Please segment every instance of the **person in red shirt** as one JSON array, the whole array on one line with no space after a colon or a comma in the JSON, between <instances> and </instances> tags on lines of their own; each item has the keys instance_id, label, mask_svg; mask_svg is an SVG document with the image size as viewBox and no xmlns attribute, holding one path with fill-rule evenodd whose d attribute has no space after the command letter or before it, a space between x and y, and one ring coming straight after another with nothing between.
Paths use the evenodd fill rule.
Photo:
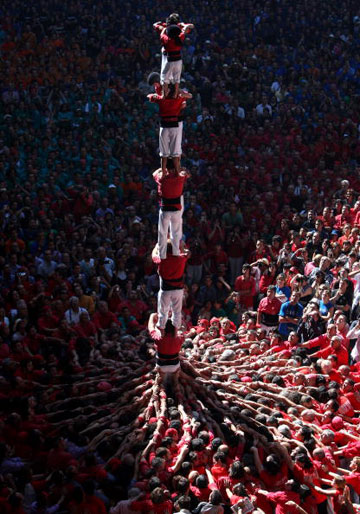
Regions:
<instances>
[{"instance_id":1,"label":"person in red shirt","mask_svg":"<svg viewBox=\"0 0 360 514\"><path fill-rule=\"evenodd\" d=\"M342 344L342 338L336 335L331 338L330 345L311 355L315 358L320 358L327 359L331 355L336 355L337 359L336 367L343 365L348 365L349 361L348 351L346 349Z\"/></svg>"},{"instance_id":2,"label":"person in red shirt","mask_svg":"<svg viewBox=\"0 0 360 514\"><path fill-rule=\"evenodd\" d=\"M107 301L100 301L98 305L98 311L94 314L93 321L97 330L101 331L106 330L111 327L112 324L121 325L115 314L109 311Z\"/></svg>"},{"instance_id":3,"label":"person in red shirt","mask_svg":"<svg viewBox=\"0 0 360 514\"><path fill-rule=\"evenodd\" d=\"M168 157L172 157L174 161L174 165L179 175L180 171L180 159L182 152L182 124L179 120L180 113L184 108L185 99L191 99L193 95L181 89L176 96L174 84L169 85L169 93L167 97L154 94L148 94L149 102L158 103L159 107L160 121L159 141L161 164L162 173L166 174Z\"/></svg>"},{"instance_id":4,"label":"person in red shirt","mask_svg":"<svg viewBox=\"0 0 360 514\"><path fill-rule=\"evenodd\" d=\"M170 308L172 312L172 323L176 328L180 328L182 317L182 308L184 288L184 284L183 279L186 263L190 253L186 249L178 256L172 256L172 245L168 242L167 249L167 255L166 259L160 259L159 252L159 247L157 243L152 253L153 262L158 265L158 272L160 279L160 289L158 293L158 319L157 326L160 330L164 330L166 322L169 316Z\"/></svg>"},{"instance_id":5,"label":"person in red shirt","mask_svg":"<svg viewBox=\"0 0 360 514\"><path fill-rule=\"evenodd\" d=\"M333 477L345 478L346 484L351 486L357 495L360 495L360 457L354 457L351 462L349 466L350 469L337 468L337 471L341 472L345 477L341 477L341 475L334 473L330 473Z\"/></svg>"},{"instance_id":6,"label":"person in red shirt","mask_svg":"<svg viewBox=\"0 0 360 514\"><path fill-rule=\"evenodd\" d=\"M216 483L218 483L221 477L228 477L228 471L226 463L227 461L226 456L224 452L219 451L214 455L213 460L214 458L214 464L211 468L211 474L213 477Z\"/></svg>"},{"instance_id":7,"label":"person in red shirt","mask_svg":"<svg viewBox=\"0 0 360 514\"><path fill-rule=\"evenodd\" d=\"M257 494L265 495L267 499L271 502L276 504L275 514L289 514L297 512L297 507L300 503L300 494L299 496L300 485L296 481L292 480L287 480L283 490L275 492L270 492L260 489L257 490Z\"/></svg>"},{"instance_id":8,"label":"person in red shirt","mask_svg":"<svg viewBox=\"0 0 360 514\"><path fill-rule=\"evenodd\" d=\"M139 499L135 501L130 504L130 509L134 511L149 512L156 514L172 514L173 510L173 505L171 501L165 497L165 491L161 487L157 487L152 491L150 495L150 499Z\"/></svg>"},{"instance_id":9,"label":"person in red shirt","mask_svg":"<svg viewBox=\"0 0 360 514\"><path fill-rule=\"evenodd\" d=\"M270 285L267 289L267 296L261 300L258 308L257 315L257 324L261 326L267 333L272 330L278 327L278 316L282 304L278 298L276 298L276 285Z\"/></svg>"},{"instance_id":10,"label":"person in red shirt","mask_svg":"<svg viewBox=\"0 0 360 514\"><path fill-rule=\"evenodd\" d=\"M95 495L95 483L91 480L87 480L83 485L84 492L85 494L83 506L84 506L84 511L88 514L106 514L107 511L104 503L99 497Z\"/></svg>"},{"instance_id":11,"label":"person in red shirt","mask_svg":"<svg viewBox=\"0 0 360 514\"><path fill-rule=\"evenodd\" d=\"M167 320L164 331L164 335L157 329L156 324L158 320L158 316L157 313L152 313L149 319L148 326L148 330L152 339L156 342L157 358L157 363L160 367L160 369L163 373L168 372L174 372L178 370L180 366L179 353L185 337L177 335L177 331L171 320Z\"/></svg>"},{"instance_id":12,"label":"person in red shirt","mask_svg":"<svg viewBox=\"0 0 360 514\"><path fill-rule=\"evenodd\" d=\"M160 39L162 46L162 59L160 79L164 89L164 96L168 95L170 82L174 83L176 88L176 92L178 92L181 77L182 65L181 49L187 33L195 27L191 24L187 24L179 23L179 14L173 13L166 19L166 25L161 22L156 22L153 26L156 31L160 33Z\"/></svg>"},{"instance_id":13,"label":"person in red shirt","mask_svg":"<svg viewBox=\"0 0 360 514\"><path fill-rule=\"evenodd\" d=\"M250 274L251 268L249 264L244 264L242 269L243 275L239 276L235 281L234 289L239 295L239 303L247 309L253 308L254 298L256 291L256 287L255 280Z\"/></svg>"},{"instance_id":14,"label":"person in red shirt","mask_svg":"<svg viewBox=\"0 0 360 514\"><path fill-rule=\"evenodd\" d=\"M158 187L158 193L160 200L160 207L158 225L158 239L160 259L166 259L166 253L168 234L170 228L170 239L172 246L172 254L177 257L180 253L179 247L182 236L183 190L185 182L190 175L187 170L183 169L179 173L175 170L173 160L168 158L167 163L167 170L165 174L160 167L153 173L153 177Z\"/></svg>"}]
</instances>

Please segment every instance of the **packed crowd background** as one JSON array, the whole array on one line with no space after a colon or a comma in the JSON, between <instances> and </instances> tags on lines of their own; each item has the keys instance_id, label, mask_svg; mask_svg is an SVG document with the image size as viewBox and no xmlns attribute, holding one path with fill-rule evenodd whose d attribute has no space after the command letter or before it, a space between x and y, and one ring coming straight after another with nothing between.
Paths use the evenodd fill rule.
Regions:
<instances>
[{"instance_id":1,"label":"packed crowd background","mask_svg":"<svg viewBox=\"0 0 360 514\"><path fill-rule=\"evenodd\" d=\"M34 5L16 0L1 7L0 62L0 513L22 513L229 512L230 504L239 512L354 512L359 501L360 316L360 177L359 173L360 13L357 1L251 1L183 2L179 14L195 26L183 47L183 80L181 85L194 95L185 113L182 163L191 173L185 191L184 240L191 253L186 272L183 368L170 390L158 383L153 364L153 346L146 330L149 314L155 311L159 280L150 255L157 239L157 198L152 173L157 166L157 106L146 101L148 73L160 67L160 47L151 25L179 7L161 2L38 2ZM263 322L264 305L276 296L282 320L273 334Z\"/></svg>"}]
</instances>

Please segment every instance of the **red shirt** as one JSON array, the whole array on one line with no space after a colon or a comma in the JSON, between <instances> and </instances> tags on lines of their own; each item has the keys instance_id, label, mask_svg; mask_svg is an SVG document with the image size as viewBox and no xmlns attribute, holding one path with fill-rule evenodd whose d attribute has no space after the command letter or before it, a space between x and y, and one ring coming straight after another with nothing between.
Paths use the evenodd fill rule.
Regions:
<instances>
[{"instance_id":1,"label":"red shirt","mask_svg":"<svg viewBox=\"0 0 360 514\"><path fill-rule=\"evenodd\" d=\"M276 505L275 514L287 514L296 513L297 511L296 506L299 505L300 503L300 497L297 493L290 491L280 491L276 492L267 494L267 499L277 504ZM285 504L289 501L292 501L296 503L295 507L290 507Z\"/></svg>"},{"instance_id":2,"label":"red shirt","mask_svg":"<svg viewBox=\"0 0 360 514\"><path fill-rule=\"evenodd\" d=\"M171 501L167 500L160 504L155 504L149 499L147 500L135 501L130 504L130 509L137 511L148 512L146 513L163 514L172 514L173 510L173 505Z\"/></svg>"},{"instance_id":3,"label":"red shirt","mask_svg":"<svg viewBox=\"0 0 360 514\"><path fill-rule=\"evenodd\" d=\"M90 495L92 496L86 496L84 503L83 501L84 508L84 512L88 513L89 514L106 514L107 512L104 502L101 499L94 495Z\"/></svg>"},{"instance_id":4,"label":"red shirt","mask_svg":"<svg viewBox=\"0 0 360 514\"><path fill-rule=\"evenodd\" d=\"M160 284L162 290L171 290L182 289L184 285L183 282L183 277L187 260L187 256L183 254L179 256L168 255L165 259L161 259L157 256L153 256L153 262L158 265L158 273L160 277Z\"/></svg>"},{"instance_id":5,"label":"red shirt","mask_svg":"<svg viewBox=\"0 0 360 514\"><path fill-rule=\"evenodd\" d=\"M282 304L278 298L274 298L270 300L267 296L260 301L258 309L259 312L263 313L261 316L261 321L266 324L276 324L278 321L278 315L280 311Z\"/></svg>"},{"instance_id":6,"label":"red shirt","mask_svg":"<svg viewBox=\"0 0 360 514\"><path fill-rule=\"evenodd\" d=\"M182 195L183 191L184 184L187 178L186 175L180 175L173 173L169 174L171 175L167 175L160 180L158 176L155 176L155 180L158 185L158 192L159 196L169 198L176 198Z\"/></svg>"},{"instance_id":7,"label":"red shirt","mask_svg":"<svg viewBox=\"0 0 360 514\"><path fill-rule=\"evenodd\" d=\"M186 175L180 175L173 173L160 179L157 173L154 178L157 184L158 188L158 194L160 198L160 205L163 210L167 211L172 210L170 211L181 210L182 208L180 198L183 193L184 185L187 178ZM178 199L177 203L166 201L169 200L174 200Z\"/></svg>"},{"instance_id":8,"label":"red shirt","mask_svg":"<svg viewBox=\"0 0 360 514\"><path fill-rule=\"evenodd\" d=\"M178 44L176 40L168 37L165 31L164 30L160 36L160 40L166 52L172 52L180 54L180 52L182 47L183 46ZM183 42L185 38L185 33L181 32L178 37Z\"/></svg>"},{"instance_id":9,"label":"red shirt","mask_svg":"<svg viewBox=\"0 0 360 514\"><path fill-rule=\"evenodd\" d=\"M349 475L345 475L344 477L348 485L352 486L356 494L360 495L360 473L358 472L354 472Z\"/></svg>"},{"instance_id":10,"label":"red shirt","mask_svg":"<svg viewBox=\"0 0 360 514\"><path fill-rule=\"evenodd\" d=\"M113 322L117 325L121 325L117 318L115 314L109 311L105 313L102 313L98 311L94 315L93 320L95 325L97 329L108 329Z\"/></svg>"},{"instance_id":11,"label":"red shirt","mask_svg":"<svg viewBox=\"0 0 360 514\"><path fill-rule=\"evenodd\" d=\"M256 285L255 281L253 277L251 277L247 280L245 280L244 276L240 276L236 278L234 289L239 292L241 291L250 290L249 293L240 297L239 302L245 307L249 308L253 307L253 298L256 293Z\"/></svg>"},{"instance_id":12,"label":"red shirt","mask_svg":"<svg viewBox=\"0 0 360 514\"><path fill-rule=\"evenodd\" d=\"M178 118L183 108L184 98L182 97L175 98L163 97L154 94L149 96L150 102L158 103L159 107L161 122L162 126L174 127L178 127Z\"/></svg>"},{"instance_id":13,"label":"red shirt","mask_svg":"<svg viewBox=\"0 0 360 514\"><path fill-rule=\"evenodd\" d=\"M343 345L339 345L341 346L336 350L329 345L330 346L328 346L312 355L313 357L317 356L316 357L325 359L330 355L336 355L338 359L336 366L336 368L340 367L342 365L348 365L349 361L348 352Z\"/></svg>"},{"instance_id":14,"label":"red shirt","mask_svg":"<svg viewBox=\"0 0 360 514\"><path fill-rule=\"evenodd\" d=\"M156 342L157 350L159 354L168 355L173 355L178 354L184 341L184 336L176 336L174 337L166 335L162 337L159 330L153 330L150 335Z\"/></svg>"}]
</instances>

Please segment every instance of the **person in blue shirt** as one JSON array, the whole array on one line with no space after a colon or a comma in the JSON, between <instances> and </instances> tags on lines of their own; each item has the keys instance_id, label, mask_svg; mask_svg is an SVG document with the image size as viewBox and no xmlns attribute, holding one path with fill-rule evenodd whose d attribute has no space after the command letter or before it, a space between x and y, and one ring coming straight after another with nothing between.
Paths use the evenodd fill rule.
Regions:
<instances>
[{"instance_id":1,"label":"person in blue shirt","mask_svg":"<svg viewBox=\"0 0 360 514\"><path fill-rule=\"evenodd\" d=\"M296 331L298 323L302 317L303 313L303 308L299 301L300 297L300 293L294 291L291 293L290 300L282 304L279 314L279 332L282 336L287 338L289 334L292 330Z\"/></svg>"},{"instance_id":2,"label":"person in blue shirt","mask_svg":"<svg viewBox=\"0 0 360 514\"><path fill-rule=\"evenodd\" d=\"M319 306L319 312L322 319L326 321L330 320L333 316L334 312L334 305L330 300L330 291L327 289L322 290L322 294Z\"/></svg>"},{"instance_id":3,"label":"person in blue shirt","mask_svg":"<svg viewBox=\"0 0 360 514\"><path fill-rule=\"evenodd\" d=\"M285 277L282 273L278 275L276 282L276 297L283 303L289 300L290 298L291 293L291 289L290 287L286 285Z\"/></svg>"}]
</instances>

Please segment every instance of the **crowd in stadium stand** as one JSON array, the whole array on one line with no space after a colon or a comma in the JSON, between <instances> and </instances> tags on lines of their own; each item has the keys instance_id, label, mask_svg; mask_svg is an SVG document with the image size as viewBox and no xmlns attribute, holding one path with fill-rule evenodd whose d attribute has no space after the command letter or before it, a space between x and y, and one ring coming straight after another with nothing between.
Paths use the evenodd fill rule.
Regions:
<instances>
[{"instance_id":1,"label":"crowd in stadium stand","mask_svg":"<svg viewBox=\"0 0 360 514\"><path fill-rule=\"evenodd\" d=\"M158 1L26 2L13 0L0 8L0 514L195 513L358 513L360 482L360 84L360 10L357 1L278 0L197 2L186 0L178 7ZM151 254L157 240L158 201L152 172L159 167L157 105L147 101L149 73L160 68L160 47L152 25L175 9L196 27L186 36L182 52L184 68L180 85L194 97L185 110L182 165L189 171L183 216L184 244L192 253L187 265L183 322L183 368L173 383L173 395L159 386L153 374L153 344L147 330L148 316L156 311L159 278ZM125 446L120 427L132 426L131 410L141 413ZM149 417L148 388L160 396L149 404L159 415ZM234 427L226 413L249 420ZM200 409L204 390L213 409ZM120 389L124 406L116 408ZM191 375L194 387L185 385Z\"/></svg>"}]
</instances>

